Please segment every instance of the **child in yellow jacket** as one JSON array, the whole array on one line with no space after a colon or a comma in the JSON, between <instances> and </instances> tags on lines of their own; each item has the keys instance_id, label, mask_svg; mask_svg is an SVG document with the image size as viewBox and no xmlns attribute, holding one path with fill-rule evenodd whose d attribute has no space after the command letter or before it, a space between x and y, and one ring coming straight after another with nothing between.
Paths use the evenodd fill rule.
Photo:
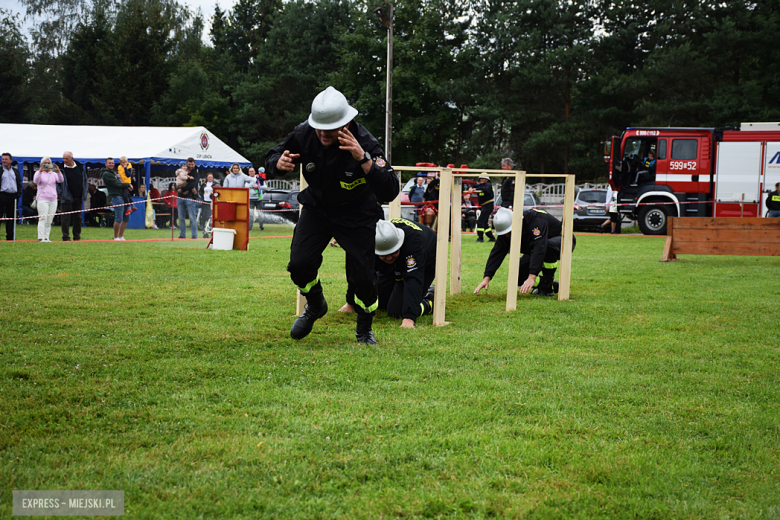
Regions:
<instances>
[{"instance_id":1,"label":"child in yellow jacket","mask_svg":"<svg viewBox=\"0 0 780 520\"><path fill-rule=\"evenodd\" d=\"M132 173L133 171L132 166L125 156L120 157L119 165L117 169L119 178L122 183L129 184L132 186ZM126 188L123 191L123 198L125 203L129 204L126 208L125 215L128 215L136 211L137 209L134 205L130 194L130 190Z\"/></svg>"}]
</instances>

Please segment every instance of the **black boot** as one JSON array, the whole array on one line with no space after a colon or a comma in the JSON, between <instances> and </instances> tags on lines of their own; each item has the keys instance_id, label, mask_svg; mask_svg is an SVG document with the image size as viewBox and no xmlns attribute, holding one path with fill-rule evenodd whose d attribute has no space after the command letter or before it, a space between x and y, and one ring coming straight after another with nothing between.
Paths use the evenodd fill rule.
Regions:
<instances>
[{"instance_id":1,"label":"black boot","mask_svg":"<svg viewBox=\"0 0 780 520\"><path fill-rule=\"evenodd\" d=\"M376 345L377 343L371 328L374 314L361 312L359 311L357 314L356 337L357 341L368 345Z\"/></svg>"},{"instance_id":2,"label":"black boot","mask_svg":"<svg viewBox=\"0 0 780 520\"><path fill-rule=\"evenodd\" d=\"M496 240L491 230L489 230L485 233L488 238L490 242L495 242Z\"/></svg>"},{"instance_id":3,"label":"black boot","mask_svg":"<svg viewBox=\"0 0 780 520\"><path fill-rule=\"evenodd\" d=\"M429 315L433 313L433 303L435 295L435 285L432 284L423 298L422 304L422 309L421 316Z\"/></svg>"},{"instance_id":4,"label":"black boot","mask_svg":"<svg viewBox=\"0 0 780 520\"><path fill-rule=\"evenodd\" d=\"M315 286L318 290L312 289L306 296L307 304L303 312L295 321L290 332L292 338L298 340L305 338L311 331L316 320L327 314L328 307L321 288L318 283L319 287Z\"/></svg>"},{"instance_id":5,"label":"black boot","mask_svg":"<svg viewBox=\"0 0 780 520\"><path fill-rule=\"evenodd\" d=\"M540 281L536 288L532 292L531 294L541 296L552 296L559 291L557 291L557 283L553 281L556 269L543 269L542 273L540 273Z\"/></svg>"},{"instance_id":6,"label":"black boot","mask_svg":"<svg viewBox=\"0 0 780 520\"><path fill-rule=\"evenodd\" d=\"M478 237L476 241L477 242L484 242L483 235L483 231L478 229L477 232Z\"/></svg>"}]
</instances>

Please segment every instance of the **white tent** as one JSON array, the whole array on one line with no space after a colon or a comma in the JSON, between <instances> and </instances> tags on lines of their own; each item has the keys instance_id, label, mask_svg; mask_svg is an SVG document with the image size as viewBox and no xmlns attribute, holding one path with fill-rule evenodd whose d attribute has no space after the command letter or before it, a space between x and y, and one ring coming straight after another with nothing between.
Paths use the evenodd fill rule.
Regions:
<instances>
[{"instance_id":1,"label":"white tent","mask_svg":"<svg viewBox=\"0 0 780 520\"><path fill-rule=\"evenodd\" d=\"M228 167L235 162L244 167L251 166L250 162L215 136L204 127L121 127L0 124L0 151L10 153L19 164L37 163L44 157L49 157L56 162L61 162L63 151L71 151L75 159L83 163L103 163L107 157L126 156L130 162L144 164L147 185L149 184L152 162L167 165L181 165L191 156L199 167Z\"/></svg>"}]
</instances>

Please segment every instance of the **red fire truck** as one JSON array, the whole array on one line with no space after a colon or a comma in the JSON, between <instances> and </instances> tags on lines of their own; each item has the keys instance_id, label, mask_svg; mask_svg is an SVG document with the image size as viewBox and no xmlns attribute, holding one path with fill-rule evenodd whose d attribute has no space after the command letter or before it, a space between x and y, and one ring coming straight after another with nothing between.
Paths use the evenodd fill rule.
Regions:
<instances>
[{"instance_id":1,"label":"red fire truck","mask_svg":"<svg viewBox=\"0 0 780 520\"><path fill-rule=\"evenodd\" d=\"M775 183L780 182L780 123L742 123L740 127L714 128L639 127L626 129L620 137L614 136L606 143L605 155L610 171L609 183L618 194L620 212L637 221L642 233L652 235L665 235L669 216L702 217L757 217L765 213L764 201L767 193L773 190Z\"/></svg>"}]
</instances>

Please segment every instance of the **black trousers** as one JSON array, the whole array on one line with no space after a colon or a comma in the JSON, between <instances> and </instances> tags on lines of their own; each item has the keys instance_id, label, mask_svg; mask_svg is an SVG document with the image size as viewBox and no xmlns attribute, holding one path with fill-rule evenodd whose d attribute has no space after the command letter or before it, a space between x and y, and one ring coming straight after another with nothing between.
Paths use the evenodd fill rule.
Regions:
<instances>
[{"instance_id":1,"label":"black trousers","mask_svg":"<svg viewBox=\"0 0 780 520\"><path fill-rule=\"evenodd\" d=\"M69 228L72 223L73 235L74 240L80 240L81 229L82 225L82 213L73 213L71 214L61 215L61 227L63 240L69 240ZM82 207L82 199L74 199L72 203L61 202L61 212L81 211Z\"/></svg>"},{"instance_id":2,"label":"black trousers","mask_svg":"<svg viewBox=\"0 0 780 520\"><path fill-rule=\"evenodd\" d=\"M401 318L403 313L404 285L404 280L396 280L392 274L378 273L377 278L377 286L379 302L379 308L386 310L388 316L394 318ZM426 269L423 280L423 292L422 297L424 297L435 277L435 265L428 269Z\"/></svg>"},{"instance_id":3,"label":"black trousers","mask_svg":"<svg viewBox=\"0 0 780 520\"><path fill-rule=\"evenodd\" d=\"M290 259L287 268L292 280L299 288L304 295L317 284L318 272L323 260L322 253L334 237L346 254L346 276L349 286L353 291L357 312L373 312L377 306L377 296L374 281L376 203L370 200L363 202L331 208L304 205L298 223L295 228L291 246Z\"/></svg>"},{"instance_id":4,"label":"black trousers","mask_svg":"<svg viewBox=\"0 0 780 520\"><path fill-rule=\"evenodd\" d=\"M15 194L0 192L0 218L7 218L11 220L5 220L6 230L6 239L11 242L14 238L14 217L19 215L15 215L15 209L18 200Z\"/></svg>"},{"instance_id":5,"label":"black trousers","mask_svg":"<svg viewBox=\"0 0 780 520\"><path fill-rule=\"evenodd\" d=\"M548 239L546 253L544 259L544 265L541 273L541 280L536 284L541 287L552 287L554 276L561 255L562 239L562 235ZM519 266L518 286L522 285L529 276L529 267L531 258L531 254L525 254L520 257ZM576 246L576 237L572 236L572 252Z\"/></svg>"},{"instance_id":6,"label":"black trousers","mask_svg":"<svg viewBox=\"0 0 780 520\"><path fill-rule=\"evenodd\" d=\"M493 202L485 204L481 207L481 211L479 216L477 220L477 230L488 231L489 229L489 219L492 214L494 207L494 203Z\"/></svg>"}]
</instances>

